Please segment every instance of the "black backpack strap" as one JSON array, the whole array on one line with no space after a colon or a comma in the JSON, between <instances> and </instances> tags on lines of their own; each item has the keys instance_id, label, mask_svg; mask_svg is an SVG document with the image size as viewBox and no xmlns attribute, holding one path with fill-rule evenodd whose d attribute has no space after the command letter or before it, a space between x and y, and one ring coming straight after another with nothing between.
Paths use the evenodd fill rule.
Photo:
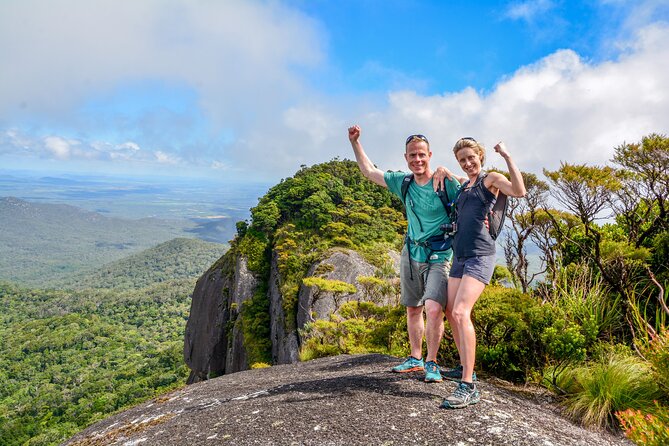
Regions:
<instances>
[{"instance_id":1,"label":"black backpack strap","mask_svg":"<svg viewBox=\"0 0 669 446\"><path fill-rule=\"evenodd\" d=\"M409 186L411 182L412 182L414 178L414 174L410 172L410 174L405 175L401 185L401 192L402 200L406 208L406 198L408 191Z\"/></svg>"},{"instance_id":2,"label":"black backpack strap","mask_svg":"<svg viewBox=\"0 0 669 446\"><path fill-rule=\"evenodd\" d=\"M482 202L489 207L487 214L488 218L489 232L494 241L496 240L502 230L508 206L508 197L500 191L498 191L498 196L490 201L486 199L483 191L485 178L488 174L486 173L481 174L472 188Z\"/></svg>"}]
</instances>

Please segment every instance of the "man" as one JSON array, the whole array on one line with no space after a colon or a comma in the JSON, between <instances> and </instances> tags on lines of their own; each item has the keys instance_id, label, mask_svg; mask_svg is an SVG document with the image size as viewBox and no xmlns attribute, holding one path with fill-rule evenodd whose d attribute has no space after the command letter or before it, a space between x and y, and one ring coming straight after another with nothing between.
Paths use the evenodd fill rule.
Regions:
<instances>
[{"instance_id":1,"label":"man","mask_svg":"<svg viewBox=\"0 0 669 446\"><path fill-rule=\"evenodd\" d=\"M425 382L440 382L442 379L436 357L444 329L444 312L448 272L453 250L434 251L427 240L432 237L443 237L442 225L450 223L450 219L440 198L433 189L432 180L433 173L429 164L432 155L427 138L422 135L411 135L406 140L404 157L413 176L404 198L402 192L402 184L407 174L403 172L382 172L367 157L359 140L361 132L360 126L354 125L348 129L349 139L355 154L356 160L363 175L374 183L387 188L402 199L405 204L408 224L405 246L402 251L400 265L401 303L406 306L408 334L411 352L406 360L391 370L400 373L425 370ZM445 182L447 195L452 201L459 188L459 181L452 179ZM426 340L427 354L424 362L422 355L423 336ZM425 309L426 321L422 314Z\"/></svg>"}]
</instances>

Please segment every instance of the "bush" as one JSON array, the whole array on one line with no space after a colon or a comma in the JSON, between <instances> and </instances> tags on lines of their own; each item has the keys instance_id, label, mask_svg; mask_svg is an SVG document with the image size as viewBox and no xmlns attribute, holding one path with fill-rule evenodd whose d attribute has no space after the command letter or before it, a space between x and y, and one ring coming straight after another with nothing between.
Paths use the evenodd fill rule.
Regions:
<instances>
[{"instance_id":1,"label":"bush","mask_svg":"<svg viewBox=\"0 0 669 446\"><path fill-rule=\"evenodd\" d=\"M517 290L494 286L488 286L474 308L472 318L477 335L477 362L481 368L498 377L517 382L526 381L543 369L545 356L543 344L539 335L547 323L548 314L536 299ZM442 345L441 352L447 364L449 355L457 357L453 341L446 340Z\"/></svg>"},{"instance_id":2,"label":"bush","mask_svg":"<svg viewBox=\"0 0 669 446\"><path fill-rule=\"evenodd\" d=\"M644 355L651 364L652 369L657 381L667 398L669 398L669 329L664 329L651 341L647 348L644 349Z\"/></svg>"},{"instance_id":3,"label":"bush","mask_svg":"<svg viewBox=\"0 0 669 446\"><path fill-rule=\"evenodd\" d=\"M339 310L340 316L335 314L331 315L329 320L318 320L306 324L300 334L303 340L300 359L304 361L317 358L342 354L369 353L381 353L401 356L407 353L408 343L403 307L377 306L369 302L362 302L350 301L343 303Z\"/></svg>"},{"instance_id":4,"label":"bush","mask_svg":"<svg viewBox=\"0 0 669 446\"><path fill-rule=\"evenodd\" d=\"M644 414L641 410L629 409L622 411L616 412L616 416L620 422L626 436L638 445L653 446L663 446L669 444L669 408L660 406L656 401L653 413L648 413Z\"/></svg>"},{"instance_id":5,"label":"bush","mask_svg":"<svg viewBox=\"0 0 669 446\"><path fill-rule=\"evenodd\" d=\"M614 413L630 409L641 409L652 407L656 398L660 395L657 384L652 376L649 364L631 353L626 346L604 347L603 352L597 360L568 370L559 377L558 385L567 392L565 403L569 415L589 427L614 428L618 425Z\"/></svg>"}]
</instances>

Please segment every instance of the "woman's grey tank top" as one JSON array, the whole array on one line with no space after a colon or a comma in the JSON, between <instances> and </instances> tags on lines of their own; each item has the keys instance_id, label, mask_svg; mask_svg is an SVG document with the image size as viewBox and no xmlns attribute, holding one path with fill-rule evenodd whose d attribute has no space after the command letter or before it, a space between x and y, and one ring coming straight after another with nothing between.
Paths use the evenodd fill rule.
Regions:
<instances>
[{"instance_id":1,"label":"woman's grey tank top","mask_svg":"<svg viewBox=\"0 0 669 446\"><path fill-rule=\"evenodd\" d=\"M492 238L484 222L493 202L496 198L494 194L487 189L483 183L483 178L480 178L480 185L478 180L470 187L461 189L456 202L457 216L457 230L453 242L454 257L468 257L493 255L496 251L495 242ZM485 204L479 197L475 189L480 187Z\"/></svg>"}]
</instances>

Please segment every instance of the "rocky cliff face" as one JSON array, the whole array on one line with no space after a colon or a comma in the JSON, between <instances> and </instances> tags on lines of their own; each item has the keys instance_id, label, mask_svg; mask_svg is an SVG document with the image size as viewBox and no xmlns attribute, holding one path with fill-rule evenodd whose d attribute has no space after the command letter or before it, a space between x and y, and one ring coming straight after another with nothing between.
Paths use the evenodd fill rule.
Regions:
<instances>
[{"instance_id":1,"label":"rocky cliff face","mask_svg":"<svg viewBox=\"0 0 669 446\"><path fill-rule=\"evenodd\" d=\"M193 383L224 374L248 369L248 362L239 320L239 313L243 302L252 297L258 285L258 279L250 272L245 257L238 256L231 275L224 258L218 262L197 281L193 294L190 313L185 332L184 353L185 362L191 370L187 383Z\"/></svg>"},{"instance_id":2,"label":"rocky cliff face","mask_svg":"<svg viewBox=\"0 0 669 446\"><path fill-rule=\"evenodd\" d=\"M193 383L224 374L245 370L249 368L242 330L240 313L243 303L255 294L261 279L249 271L246 259L242 256L227 255L218 262L199 279L193 293L190 315L186 327L184 347L185 362L192 371L187 383ZM299 361L299 330L308 322L316 318L326 319L348 300L360 300L364 296L359 292L338 298L322 292L316 300L314 290L304 286L300 287L297 314L286 315L280 288L281 278L277 265L277 259L275 253L272 258L267 289L268 293L272 350L272 363L277 364L289 364ZM317 275L327 279L355 283L358 276L372 276L376 268L364 260L357 252L346 249L335 249L309 269L308 276Z\"/></svg>"}]
</instances>

